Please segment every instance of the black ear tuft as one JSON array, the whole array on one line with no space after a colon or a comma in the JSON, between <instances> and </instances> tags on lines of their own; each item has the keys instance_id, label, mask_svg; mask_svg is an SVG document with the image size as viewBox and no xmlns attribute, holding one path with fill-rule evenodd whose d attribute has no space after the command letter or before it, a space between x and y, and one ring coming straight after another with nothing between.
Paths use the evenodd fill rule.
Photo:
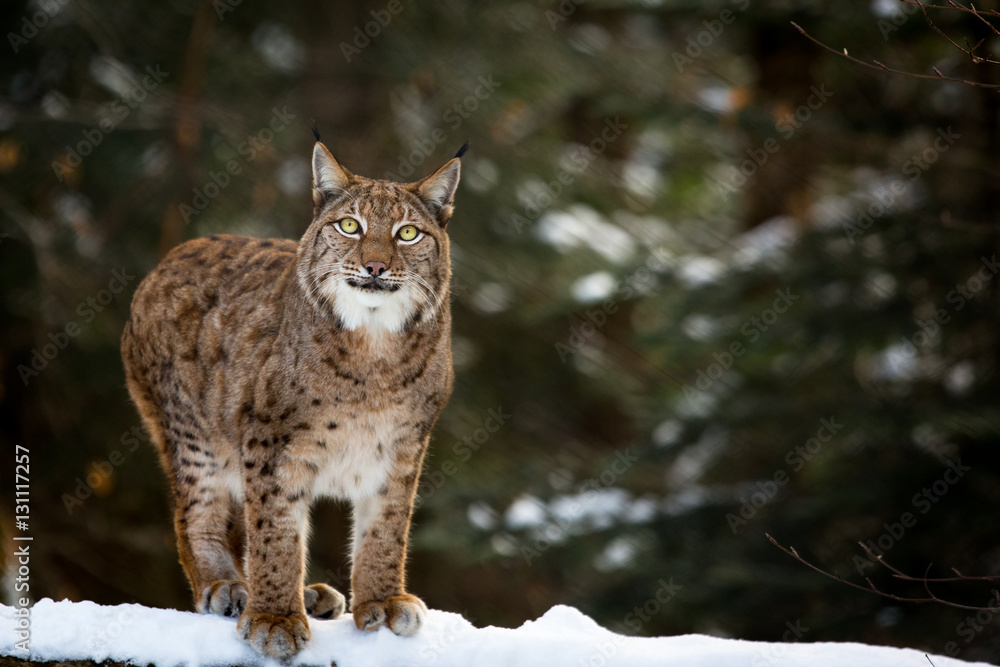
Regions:
<instances>
[{"instance_id":1,"label":"black ear tuft","mask_svg":"<svg viewBox=\"0 0 1000 667\"><path fill-rule=\"evenodd\" d=\"M455 156L455 158L460 158L464 156L470 147L471 139L465 142L458 151Z\"/></svg>"},{"instance_id":2,"label":"black ear tuft","mask_svg":"<svg viewBox=\"0 0 1000 667\"><path fill-rule=\"evenodd\" d=\"M310 127L315 138L316 142L321 142L320 134L315 120L311 118L310 123Z\"/></svg>"}]
</instances>

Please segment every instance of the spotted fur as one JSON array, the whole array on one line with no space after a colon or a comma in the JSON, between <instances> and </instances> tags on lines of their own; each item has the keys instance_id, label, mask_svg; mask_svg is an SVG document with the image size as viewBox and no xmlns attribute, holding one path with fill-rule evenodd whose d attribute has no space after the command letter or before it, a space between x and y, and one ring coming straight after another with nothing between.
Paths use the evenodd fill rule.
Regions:
<instances>
[{"instance_id":1,"label":"spotted fur","mask_svg":"<svg viewBox=\"0 0 1000 667\"><path fill-rule=\"evenodd\" d=\"M138 286L121 344L128 388L157 449L171 486L178 551L200 612L239 617L238 631L257 651L280 659L297 653L310 639L306 614L327 618L344 612L344 596L324 584L303 587L311 502L324 495L348 500L353 504L351 607L358 629L372 630L385 625L401 636L411 634L422 625L426 607L403 588L407 539L418 478L431 431L452 390L449 241L446 232L460 169L458 157L421 182L402 184L356 176L340 165L319 141L313 153L314 219L299 242L223 235L189 241L174 249ZM360 221L363 231L353 239L338 230L337 222L348 217ZM423 233L417 242L403 243L396 234L404 221Z\"/></svg>"}]
</instances>

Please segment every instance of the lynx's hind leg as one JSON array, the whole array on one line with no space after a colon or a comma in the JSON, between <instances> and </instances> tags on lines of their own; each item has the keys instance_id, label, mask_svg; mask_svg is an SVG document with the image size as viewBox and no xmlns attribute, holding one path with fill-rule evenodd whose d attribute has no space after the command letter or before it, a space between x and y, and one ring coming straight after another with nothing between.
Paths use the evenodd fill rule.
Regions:
<instances>
[{"instance_id":1,"label":"lynx's hind leg","mask_svg":"<svg viewBox=\"0 0 1000 667\"><path fill-rule=\"evenodd\" d=\"M232 494L239 482L237 464L221 445L210 441L191 402L180 390L171 373L136 373L126 364L128 387L159 454L161 464L170 482L174 504L174 525L180 559L191 586L196 609L200 612L239 616L245 606L246 595L241 568L245 538L242 502ZM170 391L156 391L157 387L167 387Z\"/></svg>"},{"instance_id":2,"label":"lynx's hind leg","mask_svg":"<svg viewBox=\"0 0 1000 667\"><path fill-rule=\"evenodd\" d=\"M199 612L229 617L238 618L246 607L247 591L243 581L235 580L219 580L205 588L196 606Z\"/></svg>"},{"instance_id":3,"label":"lynx's hind leg","mask_svg":"<svg viewBox=\"0 0 1000 667\"><path fill-rule=\"evenodd\" d=\"M219 461L207 441L189 437L195 432L182 432L174 451L173 481L175 500L175 526L181 562L188 576L198 612L238 617L246 606L247 593L243 582L242 565L244 536L242 504L234 499L227 468L235 469L234 462ZM178 437L173 433L168 431L168 437Z\"/></svg>"},{"instance_id":4,"label":"lynx's hind leg","mask_svg":"<svg viewBox=\"0 0 1000 667\"><path fill-rule=\"evenodd\" d=\"M305 587L304 594L304 602L307 614L313 618L322 619L335 619L342 615L346 608L345 595L325 583L317 583Z\"/></svg>"},{"instance_id":5,"label":"lynx's hind leg","mask_svg":"<svg viewBox=\"0 0 1000 667\"><path fill-rule=\"evenodd\" d=\"M247 590L243 579L242 562L245 549L245 532L242 503L230 497L229 516L227 523L227 541L233 564L238 574L239 579L219 579L202 589L199 599L198 590L192 585L196 600L196 609L200 612L229 617L238 618L246 607L247 597Z\"/></svg>"}]
</instances>

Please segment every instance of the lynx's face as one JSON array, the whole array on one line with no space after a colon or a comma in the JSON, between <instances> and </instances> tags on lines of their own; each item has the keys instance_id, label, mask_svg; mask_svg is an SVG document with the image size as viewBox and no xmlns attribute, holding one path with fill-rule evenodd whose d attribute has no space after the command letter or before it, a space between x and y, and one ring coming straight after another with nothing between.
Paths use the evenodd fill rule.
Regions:
<instances>
[{"instance_id":1,"label":"lynx's face","mask_svg":"<svg viewBox=\"0 0 1000 667\"><path fill-rule=\"evenodd\" d=\"M338 164L322 144L318 143L313 154L315 219L300 243L299 276L311 301L329 305L344 327L351 330L363 327L395 333L403 330L419 316L432 316L447 298L450 276L449 246L445 227L451 214L451 205L459 174L459 160L455 158L432 176L412 184L367 179L352 174Z\"/></svg>"}]
</instances>

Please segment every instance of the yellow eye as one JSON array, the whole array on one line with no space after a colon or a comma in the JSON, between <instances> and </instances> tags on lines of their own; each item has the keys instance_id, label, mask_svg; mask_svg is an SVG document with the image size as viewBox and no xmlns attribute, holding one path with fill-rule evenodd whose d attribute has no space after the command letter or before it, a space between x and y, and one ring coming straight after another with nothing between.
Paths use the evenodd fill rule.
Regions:
<instances>
[{"instance_id":1,"label":"yellow eye","mask_svg":"<svg viewBox=\"0 0 1000 667\"><path fill-rule=\"evenodd\" d=\"M412 225L407 225L399 229L397 233L398 237L403 241L412 241L417 237L419 233L416 227Z\"/></svg>"},{"instance_id":2,"label":"yellow eye","mask_svg":"<svg viewBox=\"0 0 1000 667\"><path fill-rule=\"evenodd\" d=\"M351 234L356 233L360 228L360 224L354 218L345 218L337 222L337 224L344 233Z\"/></svg>"}]
</instances>

